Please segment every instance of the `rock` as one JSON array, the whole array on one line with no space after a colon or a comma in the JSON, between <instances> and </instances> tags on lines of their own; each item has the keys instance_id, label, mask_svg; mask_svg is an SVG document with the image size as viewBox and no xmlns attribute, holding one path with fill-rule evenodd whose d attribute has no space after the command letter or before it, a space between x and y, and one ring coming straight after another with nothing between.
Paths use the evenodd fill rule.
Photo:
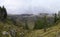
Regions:
<instances>
[{"instance_id":1,"label":"rock","mask_svg":"<svg viewBox=\"0 0 60 37\"><path fill-rule=\"evenodd\" d=\"M24 37L24 32L21 32L20 35L20 37Z\"/></svg>"},{"instance_id":2,"label":"rock","mask_svg":"<svg viewBox=\"0 0 60 37\"><path fill-rule=\"evenodd\" d=\"M3 31L2 34L4 35L9 34L7 31Z\"/></svg>"},{"instance_id":3,"label":"rock","mask_svg":"<svg viewBox=\"0 0 60 37\"><path fill-rule=\"evenodd\" d=\"M15 37L16 33L15 30L10 30L10 35L13 37Z\"/></svg>"}]
</instances>

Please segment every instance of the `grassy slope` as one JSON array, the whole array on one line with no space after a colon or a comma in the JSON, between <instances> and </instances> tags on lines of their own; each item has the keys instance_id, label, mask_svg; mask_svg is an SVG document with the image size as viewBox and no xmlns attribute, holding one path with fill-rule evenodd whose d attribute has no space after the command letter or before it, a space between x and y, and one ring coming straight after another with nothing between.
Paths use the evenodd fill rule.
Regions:
<instances>
[{"instance_id":1,"label":"grassy slope","mask_svg":"<svg viewBox=\"0 0 60 37\"><path fill-rule=\"evenodd\" d=\"M43 29L39 30L37 30L33 31L29 33L24 37L56 37L59 32L60 34L60 23L58 24L57 25L47 29L47 32L44 32Z\"/></svg>"},{"instance_id":2,"label":"grassy slope","mask_svg":"<svg viewBox=\"0 0 60 37\"><path fill-rule=\"evenodd\" d=\"M28 34L24 36L27 37L41 37L39 36L44 37L55 37L57 34L58 33L60 32L60 23L58 24L57 25L47 29L47 32L44 32L43 29L39 30L29 31L31 32L27 33ZM5 23L0 22L0 37L10 37L11 35L9 33L9 36L5 35L2 34L3 30L4 31L10 32L9 31L10 26L11 28L16 30L17 32L17 33L16 37L20 37L21 30L22 31L24 30L20 27L18 27L14 25L13 24L10 20L6 20L8 21Z\"/></svg>"},{"instance_id":3,"label":"grassy slope","mask_svg":"<svg viewBox=\"0 0 60 37\"><path fill-rule=\"evenodd\" d=\"M5 31L9 33L9 28L10 29L12 29L16 31L16 37L20 37L20 34L22 30L23 32L23 28L22 27L18 27L14 25L13 25L12 21L8 20L7 21L6 23L0 22L0 37L6 37L10 37L12 35L8 34L8 36L7 35L3 35L2 32Z\"/></svg>"}]
</instances>

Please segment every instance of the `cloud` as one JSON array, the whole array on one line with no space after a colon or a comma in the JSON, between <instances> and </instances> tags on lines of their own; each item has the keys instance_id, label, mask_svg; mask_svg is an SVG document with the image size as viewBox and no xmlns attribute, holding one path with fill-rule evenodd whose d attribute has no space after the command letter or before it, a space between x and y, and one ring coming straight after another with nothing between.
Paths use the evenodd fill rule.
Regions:
<instances>
[{"instance_id":1,"label":"cloud","mask_svg":"<svg viewBox=\"0 0 60 37\"><path fill-rule=\"evenodd\" d=\"M35 13L33 12L34 10L32 9L37 8L44 8L48 9L52 11L56 11L60 10L60 3L59 5L60 1L60 0L0 0L0 6L3 6L3 4L6 8L8 12L8 13L12 14L13 14L26 13L30 11L32 12ZM36 14L38 11L37 9L37 12L35 12ZM14 13L12 13L12 12L13 12Z\"/></svg>"}]
</instances>

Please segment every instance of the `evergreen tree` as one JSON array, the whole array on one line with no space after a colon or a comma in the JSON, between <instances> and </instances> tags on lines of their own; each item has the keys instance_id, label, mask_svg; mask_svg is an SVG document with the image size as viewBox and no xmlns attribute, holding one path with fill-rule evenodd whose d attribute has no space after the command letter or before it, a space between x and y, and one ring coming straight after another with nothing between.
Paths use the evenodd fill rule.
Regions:
<instances>
[{"instance_id":1,"label":"evergreen tree","mask_svg":"<svg viewBox=\"0 0 60 37\"><path fill-rule=\"evenodd\" d=\"M38 17L36 21L35 19L35 24L34 29L42 29L43 28L43 24L44 20L39 17L39 19Z\"/></svg>"},{"instance_id":2,"label":"evergreen tree","mask_svg":"<svg viewBox=\"0 0 60 37\"><path fill-rule=\"evenodd\" d=\"M3 9L3 16L5 20L7 17L7 12L5 7L3 5L2 11Z\"/></svg>"},{"instance_id":3,"label":"evergreen tree","mask_svg":"<svg viewBox=\"0 0 60 37\"><path fill-rule=\"evenodd\" d=\"M1 6L0 8L0 19L1 17Z\"/></svg>"},{"instance_id":4,"label":"evergreen tree","mask_svg":"<svg viewBox=\"0 0 60 37\"><path fill-rule=\"evenodd\" d=\"M2 12L2 8L0 6L0 22L2 19L2 14L3 16Z\"/></svg>"},{"instance_id":5,"label":"evergreen tree","mask_svg":"<svg viewBox=\"0 0 60 37\"><path fill-rule=\"evenodd\" d=\"M25 17L23 18L25 25L24 29L29 29L28 26L27 22L27 18Z\"/></svg>"},{"instance_id":6,"label":"evergreen tree","mask_svg":"<svg viewBox=\"0 0 60 37\"><path fill-rule=\"evenodd\" d=\"M43 27L43 20L39 19L35 22L35 26L34 29L42 29Z\"/></svg>"},{"instance_id":7,"label":"evergreen tree","mask_svg":"<svg viewBox=\"0 0 60 37\"><path fill-rule=\"evenodd\" d=\"M7 12L5 7L3 6L4 7L0 7L0 21L4 21L7 17Z\"/></svg>"},{"instance_id":8,"label":"evergreen tree","mask_svg":"<svg viewBox=\"0 0 60 37\"><path fill-rule=\"evenodd\" d=\"M54 23L58 22L57 21L57 14L55 12L54 17Z\"/></svg>"},{"instance_id":9,"label":"evergreen tree","mask_svg":"<svg viewBox=\"0 0 60 37\"><path fill-rule=\"evenodd\" d=\"M34 29L36 29L37 28L37 24L35 20L34 22L35 24Z\"/></svg>"},{"instance_id":10,"label":"evergreen tree","mask_svg":"<svg viewBox=\"0 0 60 37\"><path fill-rule=\"evenodd\" d=\"M27 20L25 20L25 25L26 29L30 29L28 27Z\"/></svg>"},{"instance_id":11,"label":"evergreen tree","mask_svg":"<svg viewBox=\"0 0 60 37\"><path fill-rule=\"evenodd\" d=\"M45 14L44 19L44 23L43 23L44 25L43 30L44 28L44 32L46 32L47 24L47 16Z\"/></svg>"}]
</instances>

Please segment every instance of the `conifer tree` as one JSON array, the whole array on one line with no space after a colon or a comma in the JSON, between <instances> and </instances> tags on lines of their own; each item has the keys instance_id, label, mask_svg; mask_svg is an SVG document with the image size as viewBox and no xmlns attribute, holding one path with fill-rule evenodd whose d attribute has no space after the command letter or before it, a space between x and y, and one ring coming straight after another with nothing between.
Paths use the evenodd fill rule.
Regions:
<instances>
[{"instance_id":1,"label":"conifer tree","mask_svg":"<svg viewBox=\"0 0 60 37\"><path fill-rule=\"evenodd\" d=\"M46 32L47 24L47 16L45 14L44 19L44 23L43 23L44 25L43 30L44 28L44 32Z\"/></svg>"},{"instance_id":2,"label":"conifer tree","mask_svg":"<svg viewBox=\"0 0 60 37\"><path fill-rule=\"evenodd\" d=\"M5 7L3 6L2 10L3 8L3 16L5 20L7 17L7 12Z\"/></svg>"},{"instance_id":3,"label":"conifer tree","mask_svg":"<svg viewBox=\"0 0 60 37\"><path fill-rule=\"evenodd\" d=\"M7 17L7 12L5 7L3 6L4 7L0 7L0 21L4 21Z\"/></svg>"},{"instance_id":4,"label":"conifer tree","mask_svg":"<svg viewBox=\"0 0 60 37\"><path fill-rule=\"evenodd\" d=\"M55 12L54 17L54 23L58 22L57 21L57 14Z\"/></svg>"},{"instance_id":5,"label":"conifer tree","mask_svg":"<svg viewBox=\"0 0 60 37\"><path fill-rule=\"evenodd\" d=\"M1 6L0 8L0 19L1 17Z\"/></svg>"}]
</instances>

